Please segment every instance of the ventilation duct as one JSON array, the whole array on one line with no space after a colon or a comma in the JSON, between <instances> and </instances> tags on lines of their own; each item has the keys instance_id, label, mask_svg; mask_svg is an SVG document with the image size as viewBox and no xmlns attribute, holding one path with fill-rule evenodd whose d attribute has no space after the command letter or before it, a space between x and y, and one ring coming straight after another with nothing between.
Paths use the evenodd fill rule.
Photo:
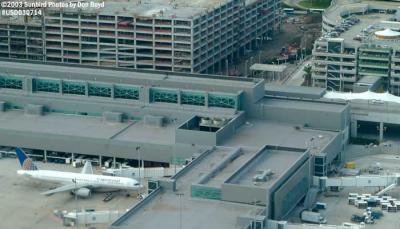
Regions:
<instances>
[{"instance_id":1,"label":"ventilation duct","mask_svg":"<svg viewBox=\"0 0 400 229\"><path fill-rule=\"evenodd\" d=\"M43 111L44 109L43 105L27 104L24 109L25 113L25 114L30 115L37 115L39 116L43 115Z\"/></svg>"},{"instance_id":2,"label":"ventilation duct","mask_svg":"<svg viewBox=\"0 0 400 229\"><path fill-rule=\"evenodd\" d=\"M109 122L113 122L118 123L122 122L122 113L118 112L114 112L106 111L107 112L103 112L103 120Z\"/></svg>"}]
</instances>

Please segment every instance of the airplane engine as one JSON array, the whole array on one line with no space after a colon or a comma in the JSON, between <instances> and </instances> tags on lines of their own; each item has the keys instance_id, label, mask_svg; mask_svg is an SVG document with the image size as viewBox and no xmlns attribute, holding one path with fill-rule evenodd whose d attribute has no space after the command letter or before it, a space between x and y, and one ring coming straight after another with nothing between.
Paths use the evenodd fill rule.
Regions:
<instances>
[{"instance_id":1,"label":"airplane engine","mask_svg":"<svg viewBox=\"0 0 400 229\"><path fill-rule=\"evenodd\" d=\"M91 193L91 190L87 188L81 188L77 190L76 193L78 196L85 198L90 197Z\"/></svg>"}]
</instances>

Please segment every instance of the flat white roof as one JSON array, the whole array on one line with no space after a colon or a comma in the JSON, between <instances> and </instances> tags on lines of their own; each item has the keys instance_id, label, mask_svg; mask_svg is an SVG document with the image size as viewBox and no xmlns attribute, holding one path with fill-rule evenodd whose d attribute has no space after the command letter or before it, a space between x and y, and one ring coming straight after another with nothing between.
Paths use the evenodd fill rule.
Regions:
<instances>
[{"instance_id":1,"label":"flat white roof","mask_svg":"<svg viewBox=\"0 0 400 229\"><path fill-rule=\"evenodd\" d=\"M250 70L257 71L277 72L283 72L287 67L287 65L279 65L267 64L263 64L255 63L257 64L253 64L250 68Z\"/></svg>"},{"instance_id":2,"label":"flat white roof","mask_svg":"<svg viewBox=\"0 0 400 229\"><path fill-rule=\"evenodd\" d=\"M400 36L400 32L393 31L392 29L388 28L384 29L386 30L382 30L375 32L375 35L379 36L388 37L398 37Z\"/></svg>"},{"instance_id":3,"label":"flat white roof","mask_svg":"<svg viewBox=\"0 0 400 229\"><path fill-rule=\"evenodd\" d=\"M332 92L327 92L324 96L324 98L331 99L351 100L367 100L378 101L387 102L400 103L400 97L391 94L387 92L383 93L379 93L368 91L360 93L356 93Z\"/></svg>"}]
</instances>

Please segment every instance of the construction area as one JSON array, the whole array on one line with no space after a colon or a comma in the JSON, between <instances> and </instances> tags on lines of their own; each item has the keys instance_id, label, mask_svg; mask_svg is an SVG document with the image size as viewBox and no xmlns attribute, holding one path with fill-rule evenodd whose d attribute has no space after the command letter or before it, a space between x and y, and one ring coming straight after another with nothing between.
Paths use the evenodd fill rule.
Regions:
<instances>
[{"instance_id":1,"label":"construction area","mask_svg":"<svg viewBox=\"0 0 400 229\"><path fill-rule=\"evenodd\" d=\"M273 79L270 77L264 77L269 83L276 84L283 84L291 75L295 71L300 67L302 61L306 56L311 54L314 40L321 36L321 14L312 13L300 14L293 14L289 13L283 15L280 30L276 32L274 36L260 41L258 45L252 49L247 50L246 53L233 63L229 68L229 72L219 72L223 75L236 76L261 77L252 75L251 66L255 64L265 64L282 65L282 67L287 67L287 69L281 78Z\"/></svg>"}]
</instances>

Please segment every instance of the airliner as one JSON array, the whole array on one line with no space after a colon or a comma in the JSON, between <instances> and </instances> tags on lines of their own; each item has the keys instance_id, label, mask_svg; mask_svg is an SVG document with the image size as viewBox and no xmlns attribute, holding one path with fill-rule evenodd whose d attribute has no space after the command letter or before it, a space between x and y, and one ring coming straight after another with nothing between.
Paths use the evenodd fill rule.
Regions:
<instances>
[{"instance_id":1,"label":"airliner","mask_svg":"<svg viewBox=\"0 0 400 229\"><path fill-rule=\"evenodd\" d=\"M45 195L50 195L61 192L70 192L74 193L78 196L86 198L90 196L93 190L97 189L118 190L139 190L143 187L137 180L130 178L99 175L93 174L92 166L90 161L86 161L81 173L66 172L50 170L40 170L26 154L21 148L16 148L16 153L22 169L17 171L17 174L34 179L59 183L64 185L57 188L41 193Z\"/></svg>"}]
</instances>

